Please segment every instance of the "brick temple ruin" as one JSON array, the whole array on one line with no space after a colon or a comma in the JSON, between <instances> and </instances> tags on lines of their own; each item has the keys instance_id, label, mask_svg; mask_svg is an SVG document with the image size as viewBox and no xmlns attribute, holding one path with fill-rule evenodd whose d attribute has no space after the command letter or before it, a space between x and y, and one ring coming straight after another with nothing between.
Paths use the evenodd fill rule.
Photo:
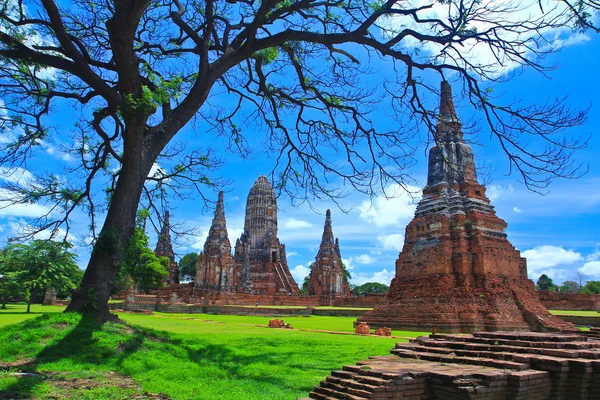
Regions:
<instances>
[{"instance_id":1,"label":"brick temple ruin","mask_svg":"<svg viewBox=\"0 0 600 400\"><path fill-rule=\"evenodd\" d=\"M322 305L345 307L371 307L383 301L384 294L353 296L344 272L338 239L334 237L331 219L331 211L327 210L323 234L310 277L309 294L302 294L290 272L287 261L285 246L278 237L277 201L272 185L265 176L260 176L251 188L247 199L244 230L241 237L237 239L233 254L226 223L224 193L220 192L208 235L197 261L195 283L179 284L176 264L170 236L169 213L165 215L155 253L171 260L166 288L158 289L155 295L145 296L133 293L123 293L121 297L129 299L128 309L156 309L157 305L172 303L175 297L177 304L192 304L199 307L229 305L286 305L312 307Z\"/></svg>"},{"instance_id":2,"label":"brick temple ruin","mask_svg":"<svg viewBox=\"0 0 600 400\"><path fill-rule=\"evenodd\" d=\"M390 352L394 355L373 357L335 371L309 393L311 399L393 399L446 400L478 399L487 400L600 399L600 334L592 328L592 332L570 333L553 333L485 332L457 335L434 334L413 339L408 343L398 343Z\"/></svg>"},{"instance_id":3,"label":"brick temple ruin","mask_svg":"<svg viewBox=\"0 0 600 400\"><path fill-rule=\"evenodd\" d=\"M175 255L172 244L170 233L170 218L169 211L166 211L158 238L157 244L154 252L159 257L163 256L169 258L169 263L167 280L167 284L179 284L179 274L178 265L175 259Z\"/></svg>"},{"instance_id":4,"label":"brick temple ruin","mask_svg":"<svg viewBox=\"0 0 600 400\"><path fill-rule=\"evenodd\" d=\"M235 273L235 263L231 251L231 247L226 226L223 193L222 190L218 196L218 201L213 220L203 250L200 254L196 266L196 276L195 280L196 288L203 291L231 292L235 291L238 286L239 275Z\"/></svg>"},{"instance_id":5,"label":"brick temple ruin","mask_svg":"<svg viewBox=\"0 0 600 400\"><path fill-rule=\"evenodd\" d=\"M247 199L244 230L241 236L236 242L234 254L231 254L231 246L226 225L223 192L219 193L219 197L215 213L203 251L197 260L195 285L196 289L208 295L218 293L232 293L270 295L280 294L295 295L301 293L289 270L285 248L278 238L277 202L273 187L265 176L260 176L251 188Z\"/></svg>"},{"instance_id":6,"label":"brick temple ruin","mask_svg":"<svg viewBox=\"0 0 600 400\"><path fill-rule=\"evenodd\" d=\"M350 296L350 290L349 283L345 275L338 239L334 238L331 219L331 213L329 209L326 212L326 218L321 243L316 257L316 261L311 266L308 284L307 294L326 298L330 298L338 296Z\"/></svg>"},{"instance_id":7,"label":"brick temple ruin","mask_svg":"<svg viewBox=\"0 0 600 400\"><path fill-rule=\"evenodd\" d=\"M299 289L288 268L285 245L280 242L278 238L277 202L274 190L271 184L265 176L261 175L251 188L247 199L245 217L244 231L241 236L236 242L234 256L240 275L239 287L244 290L259 294L274 294L278 293L299 294Z\"/></svg>"},{"instance_id":8,"label":"brick temple ruin","mask_svg":"<svg viewBox=\"0 0 600 400\"><path fill-rule=\"evenodd\" d=\"M526 261L507 239L505 231L508 224L497 216L485 193L485 187L478 183L472 149L463 139L462 127L454 107L450 85L445 80L441 85L441 95L439 117L434 138L435 144L429 152L428 179L413 219L406 228L404 245L396 264L396 273L385 302L359 318L357 322L366 322L371 326L386 326L395 329L427 330L432 329L442 332L463 332L508 330L523 331L540 331L573 330L574 326L565 322L550 314L540 301L533 283L527 276Z\"/></svg>"}]
</instances>

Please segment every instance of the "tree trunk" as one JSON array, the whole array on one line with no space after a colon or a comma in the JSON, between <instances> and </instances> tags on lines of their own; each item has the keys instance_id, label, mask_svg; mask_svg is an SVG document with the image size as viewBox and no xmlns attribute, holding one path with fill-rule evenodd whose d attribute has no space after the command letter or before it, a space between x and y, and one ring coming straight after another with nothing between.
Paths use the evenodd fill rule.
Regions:
<instances>
[{"instance_id":1,"label":"tree trunk","mask_svg":"<svg viewBox=\"0 0 600 400\"><path fill-rule=\"evenodd\" d=\"M7 296L3 296L2 299L2 309L6 309L7 300Z\"/></svg>"},{"instance_id":2,"label":"tree trunk","mask_svg":"<svg viewBox=\"0 0 600 400\"><path fill-rule=\"evenodd\" d=\"M114 282L119 271L122 259L135 227L136 214L146 178L153 163L141 149L143 141L139 139L138 143L125 143L125 150L130 146L130 151L124 151L123 164L107 214L105 221L91 255L89 263L79 288L73 293L72 300L65 312L95 313L97 318L102 321L110 319L108 304ZM140 124L143 138L143 128L144 124Z\"/></svg>"},{"instance_id":3,"label":"tree trunk","mask_svg":"<svg viewBox=\"0 0 600 400\"><path fill-rule=\"evenodd\" d=\"M31 309L31 305L34 293L32 289L28 297L28 301L27 306L26 313L30 313Z\"/></svg>"}]
</instances>

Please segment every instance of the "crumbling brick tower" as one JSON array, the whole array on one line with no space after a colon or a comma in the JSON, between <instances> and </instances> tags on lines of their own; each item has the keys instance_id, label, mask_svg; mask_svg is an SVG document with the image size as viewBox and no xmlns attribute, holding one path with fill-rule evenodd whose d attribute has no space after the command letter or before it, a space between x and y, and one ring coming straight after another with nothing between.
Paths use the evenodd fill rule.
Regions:
<instances>
[{"instance_id":1,"label":"crumbling brick tower","mask_svg":"<svg viewBox=\"0 0 600 400\"><path fill-rule=\"evenodd\" d=\"M237 277L235 274L235 263L231 251L231 244L229 240L226 225L224 206L223 192L221 191L218 197L218 201L213 220L204 247L204 251L200 253L196 266L196 272L195 285L196 289L206 291L228 292L235 291L237 284Z\"/></svg>"},{"instance_id":2,"label":"crumbling brick tower","mask_svg":"<svg viewBox=\"0 0 600 400\"><path fill-rule=\"evenodd\" d=\"M170 228L169 211L166 211L154 253L159 257L163 256L168 258L169 262L167 284L179 284L179 272L177 263L175 260L175 256L171 241Z\"/></svg>"},{"instance_id":3,"label":"crumbling brick tower","mask_svg":"<svg viewBox=\"0 0 600 400\"><path fill-rule=\"evenodd\" d=\"M276 197L272 186L264 175L260 175L252 187L247 198L244 232L236 242L234 257L240 274L239 286L241 290L261 294L274 294L278 293L299 294L299 289L288 268L285 250L285 245L281 244L277 236L277 206Z\"/></svg>"},{"instance_id":4,"label":"crumbling brick tower","mask_svg":"<svg viewBox=\"0 0 600 400\"><path fill-rule=\"evenodd\" d=\"M435 135L436 145L430 149L427 183L413 219L406 229L404 246L396 263L396 273L385 302L358 319L372 326L387 326L396 329L431 330L446 332L461 332L505 330L538 331L573 330L573 326L551 315L539 301L533 282L527 278L526 261L507 239L505 231L507 224L497 216L485 193L485 189L477 180L472 150L464 140L461 124L456 114L449 84L444 81L441 86L440 114Z\"/></svg>"},{"instance_id":5,"label":"crumbling brick tower","mask_svg":"<svg viewBox=\"0 0 600 400\"><path fill-rule=\"evenodd\" d=\"M331 219L331 212L327 209L324 230L320 247L315 262L311 267L308 284L307 294L321 297L322 303L326 303L337 296L350 296L350 291L349 284L345 278L339 246L338 240L334 238Z\"/></svg>"}]
</instances>

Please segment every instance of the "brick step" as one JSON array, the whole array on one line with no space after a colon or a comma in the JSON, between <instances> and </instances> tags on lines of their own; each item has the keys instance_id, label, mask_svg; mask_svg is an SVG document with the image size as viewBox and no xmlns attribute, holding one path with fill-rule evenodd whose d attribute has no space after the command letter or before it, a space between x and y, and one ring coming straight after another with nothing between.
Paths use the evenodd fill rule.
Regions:
<instances>
[{"instance_id":1,"label":"brick step","mask_svg":"<svg viewBox=\"0 0 600 400\"><path fill-rule=\"evenodd\" d=\"M529 332L475 332L471 336L476 337L515 340L524 340L532 342L572 342L581 340L582 336L577 333L558 333L551 335L543 333Z\"/></svg>"},{"instance_id":2,"label":"brick step","mask_svg":"<svg viewBox=\"0 0 600 400\"><path fill-rule=\"evenodd\" d=\"M344 379L352 379L354 375L354 373L349 371L341 370L334 370L332 371L331 372L331 376Z\"/></svg>"},{"instance_id":3,"label":"brick step","mask_svg":"<svg viewBox=\"0 0 600 400\"><path fill-rule=\"evenodd\" d=\"M598 351L600 354L600 343L597 341L583 341L581 340L573 342L553 342L549 341L543 342L538 342L519 340L514 340L472 337L458 337L454 338L449 336L443 338L442 340L430 337L433 336L439 336L439 334L433 334L428 337L419 337L415 339L411 339L410 343L426 343L432 346L439 347L448 347L452 346L457 347L463 346L466 347L478 345L491 345L499 347L512 347L532 349L574 350Z\"/></svg>"},{"instance_id":4,"label":"brick step","mask_svg":"<svg viewBox=\"0 0 600 400\"><path fill-rule=\"evenodd\" d=\"M395 348L415 351L435 353L469 357L480 357L513 361L523 363L530 363L531 357L542 357L546 356L558 359L563 359L587 361L597 360L600 353L584 351L566 350L534 349L494 346L469 347L468 349L440 348L415 345L413 342L408 344L397 344ZM532 352L528 350L538 350ZM479 350L470 350L476 348Z\"/></svg>"},{"instance_id":5,"label":"brick step","mask_svg":"<svg viewBox=\"0 0 600 400\"><path fill-rule=\"evenodd\" d=\"M320 398L318 397L313 397L312 394L315 393L319 395L325 396L325 399L329 400L329 398L334 399L357 400L368 398L369 397L359 396L345 392L321 386L317 386L309 395L309 397L314 398Z\"/></svg>"},{"instance_id":6,"label":"brick step","mask_svg":"<svg viewBox=\"0 0 600 400\"><path fill-rule=\"evenodd\" d=\"M400 346L396 349L399 349L429 353L447 355L454 355L460 357L485 358L498 360L513 361L521 363L528 363L528 360L519 355L520 353L488 351L480 350L470 350L448 349L431 348L423 346L406 347Z\"/></svg>"},{"instance_id":7,"label":"brick step","mask_svg":"<svg viewBox=\"0 0 600 400\"><path fill-rule=\"evenodd\" d=\"M454 364L463 364L501 368L519 370L529 369L529 364L510 361L490 359L488 358L464 357L453 355L446 355L422 352L400 349L392 349L391 353L403 358L410 358L428 361L444 362Z\"/></svg>"}]
</instances>

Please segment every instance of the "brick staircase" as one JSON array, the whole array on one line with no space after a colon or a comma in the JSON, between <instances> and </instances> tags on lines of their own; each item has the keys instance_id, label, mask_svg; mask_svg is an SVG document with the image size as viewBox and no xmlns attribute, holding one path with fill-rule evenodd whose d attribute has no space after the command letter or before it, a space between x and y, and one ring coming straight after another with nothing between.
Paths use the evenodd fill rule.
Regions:
<instances>
[{"instance_id":1,"label":"brick staircase","mask_svg":"<svg viewBox=\"0 0 600 400\"><path fill-rule=\"evenodd\" d=\"M326 400L337 399L433 399L492 399L496 400L555 399L600 399L600 332L592 331L579 333L552 333L484 332L460 335L436 334L416 338L407 343L399 343L391 350L392 356L372 357L353 366L344 366L341 370L335 371L309 394L309 398Z\"/></svg>"}]
</instances>

